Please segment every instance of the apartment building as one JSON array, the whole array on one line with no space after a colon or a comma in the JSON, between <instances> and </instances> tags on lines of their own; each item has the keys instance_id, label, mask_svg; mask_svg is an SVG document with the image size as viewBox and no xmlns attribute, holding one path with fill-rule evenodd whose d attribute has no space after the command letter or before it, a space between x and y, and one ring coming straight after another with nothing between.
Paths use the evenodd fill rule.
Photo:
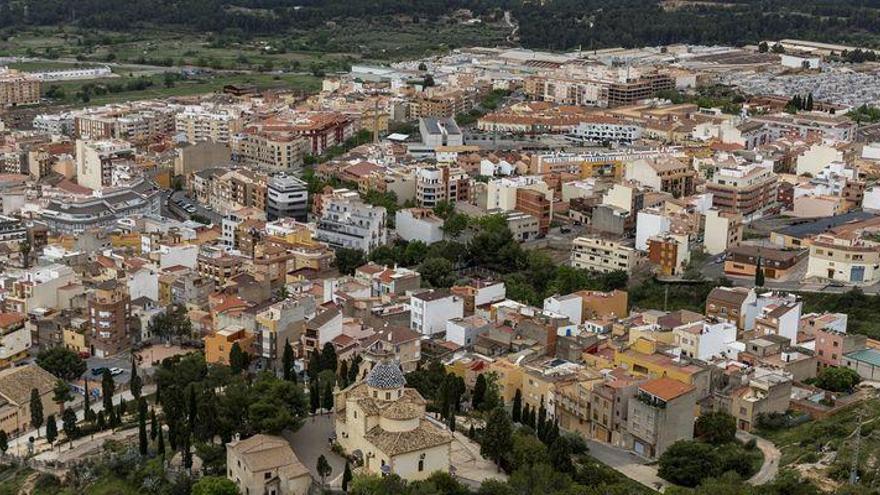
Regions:
<instances>
[{"instance_id":1,"label":"apartment building","mask_svg":"<svg viewBox=\"0 0 880 495\"><path fill-rule=\"evenodd\" d=\"M790 275L797 264L807 255L807 251L801 250L786 250L748 245L730 247L724 263L724 274L735 276L754 277L758 269L758 263L767 280L776 280L785 279Z\"/></svg>"},{"instance_id":2,"label":"apartment building","mask_svg":"<svg viewBox=\"0 0 880 495\"><path fill-rule=\"evenodd\" d=\"M514 210L503 213L508 227L514 239L520 242L524 242L536 239L542 234L542 223L547 223L535 216L519 211ZM544 228L543 233L546 233L546 228Z\"/></svg>"},{"instance_id":3,"label":"apartment building","mask_svg":"<svg viewBox=\"0 0 880 495\"><path fill-rule=\"evenodd\" d=\"M232 278L241 273L245 270L244 262L246 258L229 254L225 249L219 246L207 245L201 245L199 249L197 260L197 270L200 276L207 279L213 280L216 286L220 287L227 283Z\"/></svg>"},{"instance_id":4,"label":"apartment building","mask_svg":"<svg viewBox=\"0 0 880 495\"><path fill-rule=\"evenodd\" d=\"M416 189L415 198L418 205L424 208L433 208L441 202L447 202L454 203L468 200L470 193L470 176L460 167L445 165L420 167L415 171L416 183Z\"/></svg>"},{"instance_id":5,"label":"apartment building","mask_svg":"<svg viewBox=\"0 0 880 495\"><path fill-rule=\"evenodd\" d=\"M809 257L806 278L815 278L832 280L855 285L871 285L880 280L880 243L860 237L858 233L850 231L838 234L830 233L825 233L815 236L809 247Z\"/></svg>"},{"instance_id":6,"label":"apartment building","mask_svg":"<svg viewBox=\"0 0 880 495\"><path fill-rule=\"evenodd\" d=\"M471 110L474 104L474 95L463 91L456 90L419 97L409 105L410 118L450 118L460 113L465 113Z\"/></svg>"},{"instance_id":7,"label":"apartment building","mask_svg":"<svg viewBox=\"0 0 880 495\"><path fill-rule=\"evenodd\" d=\"M867 348L867 337L863 335L847 333L845 328L841 330L836 328L826 327L821 327L815 331L815 349L816 355L820 368L843 365L843 359L846 354Z\"/></svg>"},{"instance_id":8,"label":"apartment building","mask_svg":"<svg viewBox=\"0 0 880 495\"><path fill-rule=\"evenodd\" d=\"M229 111L198 105L191 105L186 107L175 116L175 127L176 133L185 135L187 141L192 144L206 141L218 143L229 143L232 136L241 131L242 125L241 119Z\"/></svg>"},{"instance_id":9,"label":"apartment building","mask_svg":"<svg viewBox=\"0 0 880 495\"><path fill-rule=\"evenodd\" d=\"M395 228L399 236L406 241L412 241L417 240L429 245L444 240L444 235L443 228L444 222L441 218L435 215L431 209L425 208L406 208L398 211L395 216Z\"/></svg>"},{"instance_id":10,"label":"apartment building","mask_svg":"<svg viewBox=\"0 0 880 495\"><path fill-rule=\"evenodd\" d=\"M732 247L738 246L742 242L743 222L742 216L739 212L724 211L714 208L705 212L704 219L704 229L703 244L704 250L707 254L714 255L720 254Z\"/></svg>"},{"instance_id":11,"label":"apartment building","mask_svg":"<svg viewBox=\"0 0 880 495\"><path fill-rule=\"evenodd\" d=\"M638 259L637 251L631 246L621 241L609 240L596 237L578 237L572 241L571 263L573 267L601 272L624 271L629 272L636 266Z\"/></svg>"},{"instance_id":12,"label":"apartment building","mask_svg":"<svg viewBox=\"0 0 880 495\"><path fill-rule=\"evenodd\" d=\"M759 416L774 413L784 413L789 409L792 384L792 378L782 373L762 368L756 368L753 376L749 379L747 384L736 389L731 393L730 412L736 419L737 429L745 431L752 431Z\"/></svg>"},{"instance_id":13,"label":"apartment building","mask_svg":"<svg viewBox=\"0 0 880 495\"><path fill-rule=\"evenodd\" d=\"M113 104L85 109L74 114L74 131L77 138L88 140L96 140L119 139L135 142L147 142L170 136L174 133L177 107L160 101L139 101L119 104Z\"/></svg>"},{"instance_id":14,"label":"apartment building","mask_svg":"<svg viewBox=\"0 0 880 495\"><path fill-rule=\"evenodd\" d=\"M306 183L299 178L281 173L270 177L268 181L266 207L267 219L271 221L281 218L293 218L298 221L306 221L308 213L308 188Z\"/></svg>"},{"instance_id":15,"label":"apartment building","mask_svg":"<svg viewBox=\"0 0 880 495\"><path fill-rule=\"evenodd\" d=\"M690 260L689 237L687 234L676 234L668 233L650 237L647 241L648 260L657 268L659 274L667 276L679 276L685 271Z\"/></svg>"},{"instance_id":16,"label":"apartment building","mask_svg":"<svg viewBox=\"0 0 880 495\"><path fill-rule=\"evenodd\" d=\"M243 208L253 208L260 211L267 211L268 189L266 176L257 172L243 168L237 168L217 174L209 174L208 181L208 192L207 203L218 213L225 215Z\"/></svg>"},{"instance_id":17,"label":"apartment building","mask_svg":"<svg viewBox=\"0 0 880 495\"><path fill-rule=\"evenodd\" d=\"M694 194L695 190L695 181L697 174L693 167L683 159L668 155L655 156L639 158L626 163L625 179L637 182L656 191L668 192L677 198Z\"/></svg>"},{"instance_id":18,"label":"apartment building","mask_svg":"<svg viewBox=\"0 0 880 495\"><path fill-rule=\"evenodd\" d=\"M305 156L311 153L311 144L307 138L285 125L275 126L263 124L257 124L246 128L241 132L232 136L230 143L232 159L244 165L264 167L270 170L277 170L281 171L301 167Z\"/></svg>"},{"instance_id":19,"label":"apartment building","mask_svg":"<svg viewBox=\"0 0 880 495\"><path fill-rule=\"evenodd\" d=\"M446 290L432 289L412 295L410 299L411 315L410 328L420 334L429 336L446 331L447 321L456 318L462 318L464 314L464 299Z\"/></svg>"},{"instance_id":20,"label":"apartment building","mask_svg":"<svg viewBox=\"0 0 880 495\"><path fill-rule=\"evenodd\" d=\"M715 287L709 294L706 301L704 313L707 317L734 323L740 331L753 329L755 315L750 313L750 307L756 303L757 297L754 290L740 287Z\"/></svg>"},{"instance_id":21,"label":"apartment building","mask_svg":"<svg viewBox=\"0 0 880 495\"><path fill-rule=\"evenodd\" d=\"M230 352L236 343L242 351L248 353L251 351L255 335L240 327L229 327L217 331L211 334L207 335L203 338L204 343L205 359L206 363L229 365Z\"/></svg>"},{"instance_id":22,"label":"apartment building","mask_svg":"<svg viewBox=\"0 0 880 495\"><path fill-rule=\"evenodd\" d=\"M281 363L285 345L288 341L292 346L296 346L302 339L305 333L305 319L314 315L316 308L314 299L310 296L297 299L289 299L275 303L268 307L257 312L255 316L255 332L254 349L257 356L263 359L275 370Z\"/></svg>"},{"instance_id":23,"label":"apartment building","mask_svg":"<svg viewBox=\"0 0 880 495\"><path fill-rule=\"evenodd\" d=\"M777 195L778 179L770 164L749 163L742 165L718 168L705 187L705 191L712 194L714 208L726 212L739 213L747 223L763 216L777 207Z\"/></svg>"},{"instance_id":24,"label":"apartment building","mask_svg":"<svg viewBox=\"0 0 880 495\"><path fill-rule=\"evenodd\" d=\"M100 190L105 187L113 186L113 173L115 167L130 164L134 156L134 150L128 142L120 140L105 140L95 141L79 139L76 142L76 171L78 184L93 190Z\"/></svg>"},{"instance_id":25,"label":"apartment building","mask_svg":"<svg viewBox=\"0 0 880 495\"><path fill-rule=\"evenodd\" d=\"M321 203L321 211L315 233L315 238L320 241L328 243L331 247L357 249L369 254L374 248L387 244L386 211L384 207L369 205L361 201L357 194L346 190L324 194Z\"/></svg>"},{"instance_id":26,"label":"apartment building","mask_svg":"<svg viewBox=\"0 0 880 495\"><path fill-rule=\"evenodd\" d=\"M737 329L734 324L724 321L707 320L673 328L673 341L675 346L681 349L682 356L705 361L718 357L724 356L729 345L735 343L737 336Z\"/></svg>"},{"instance_id":27,"label":"apartment building","mask_svg":"<svg viewBox=\"0 0 880 495\"><path fill-rule=\"evenodd\" d=\"M113 280L100 283L89 297L88 302L89 319L91 328L88 340L92 355L99 357L107 357L116 355L128 349L132 342L129 319L131 314L130 299L126 286Z\"/></svg>"},{"instance_id":28,"label":"apartment building","mask_svg":"<svg viewBox=\"0 0 880 495\"><path fill-rule=\"evenodd\" d=\"M666 377L649 380L639 385L636 395L628 401L626 445L638 455L653 459L659 458L675 441L692 439L697 394L694 386Z\"/></svg>"},{"instance_id":29,"label":"apartment building","mask_svg":"<svg viewBox=\"0 0 880 495\"><path fill-rule=\"evenodd\" d=\"M567 136L567 138L575 142L598 143L620 143L629 144L641 138L642 134L642 128L635 124L611 117L591 116L581 120Z\"/></svg>"},{"instance_id":30,"label":"apartment building","mask_svg":"<svg viewBox=\"0 0 880 495\"><path fill-rule=\"evenodd\" d=\"M634 80L630 80L623 82L614 82L609 85L607 89L607 106L612 107L630 105L653 97L659 92L673 90L675 89L675 80L670 76L663 74L646 74Z\"/></svg>"},{"instance_id":31,"label":"apartment building","mask_svg":"<svg viewBox=\"0 0 880 495\"><path fill-rule=\"evenodd\" d=\"M752 121L763 124L772 132L774 139L786 134L796 134L803 138L807 137L811 134L818 133L824 138L848 142L852 140L855 136L857 124L843 114L830 114L822 112L805 112L794 115L783 113L764 115L755 115L750 117Z\"/></svg>"},{"instance_id":32,"label":"apartment building","mask_svg":"<svg viewBox=\"0 0 880 495\"><path fill-rule=\"evenodd\" d=\"M35 105L39 103L41 94L41 82L38 77L12 69L0 68L0 107L13 107L27 105Z\"/></svg>"}]
</instances>

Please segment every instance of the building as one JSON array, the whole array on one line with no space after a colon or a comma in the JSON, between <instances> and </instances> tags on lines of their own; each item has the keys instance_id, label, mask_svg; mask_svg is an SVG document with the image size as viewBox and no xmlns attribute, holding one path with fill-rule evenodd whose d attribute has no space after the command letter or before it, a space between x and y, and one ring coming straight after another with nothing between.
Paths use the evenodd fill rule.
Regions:
<instances>
[{"instance_id":1,"label":"building","mask_svg":"<svg viewBox=\"0 0 880 495\"><path fill-rule=\"evenodd\" d=\"M361 369L367 371L384 361L391 360L400 364L401 369L407 373L414 371L418 368L421 357L421 347L422 335L405 327L389 326L381 329L362 343L364 364Z\"/></svg>"},{"instance_id":2,"label":"building","mask_svg":"<svg viewBox=\"0 0 880 495\"><path fill-rule=\"evenodd\" d=\"M50 231L56 233L78 235L90 230L117 227L119 219L134 216L159 216L161 207L161 194L155 184L142 180L129 187L122 187L83 199L50 199L47 206L43 207L40 218Z\"/></svg>"},{"instance_id":3,"label":"building","mask_svg":"<svg viewBox=\"0 0 880 495\"><path fill-rule=\"evenodd\" d=\"M867 348L867 337L863 335L846 333L845 327L843 330L826 327L821 327L815 331L815 351L820 367L837 366L843 365L844 355L857 351L862 350Z\"/></svg>"},{"instance_id":4,"label":"building","mask_svg":"<svg viewBox=\"0 0 880 495\"><path fill-rule=\"evenodd\" d=\"M651 263L654 264L659 274L667 276L679 276L685 271L690 260L689 241L689 236L686 234L664 234L650 237L647 242L648 246L648 258Z\"/></svg>"},{"instance_id":5,"label":"building","mask_svg":"<svg viewBox=\"0 0 880 495\"><path fill-rule=\"evenodd\" d=\"M740 331L753 329L755 315L750 314L750 306L755 304L757 297L753 290L739 287L715 287L708 295L704 312L707 317L728 321L735 324Z\"/></svg>"},{"instance_id":6,"label":"building","mask_svg":"<svg viewBox=\"0 0 880 495\"><path fill-rule=\"evenodd\" d=\"M795 134L802 138L806 138L812 134L817 134L826 139L849 142L855 137L857 124L844 114L830 114L822 112L802 112L795 115L782 113L763 115L753 115L749 118L755 122L763 124L772 132L774 139L790 134Z\"/></svg>"},{"instance_id":7,"label":"building","mask_svg":"<svg viewBox=\"0 0 880 495\"><path fill-rule=\"evenodd\" d=\"M761 295L756 302L756 306L761 308L755 318L755 334L759 337L765 337L771 335L777 335L787 338L791 345L797 345L801 319L802 303L793 295L777 296L773 295L767 296Z\"/></svg>"},{"instance_id":8,"label":"building","mask_svg":"<svg viewBox=\"0 0 880 495\"><path fill-rule=\"evenodd\" d=\"M637 251L632 247L619 241L608 240L596 237L578 237L572 241L571 263L573 267L606 273L619 270L629 272L636 266L638 259Z\"/></svg>"},{"instance_id":9,"label":"building","mask_svg":"<svg viewBox=\"0 0 880 495\"><path fill-rule=\"evenodd\" d=\"M411 315L410 328L422 334L429 336L446 331L447 321L456 318L464 317L464 302L462 298L446 290L432 289L412 295L410 299Z\"/></svg>"},{"instance_id":10,"label":"building","mask_svg":"<svg viewBox=\"0 0 880 495\"><path fill-rule=\"evenodd\" d=\"M742 241L743 223L741 214L736 212L724 211L713 208L704 213L704 237L703 246L706 253L712 255L717 255L722 253L732 246L738 246Z\"/></svg>"},{"instance_id":11,"label":"building","mask_svg":"<svg viewBox=\"0 0 880 495\"><path fill-rule=\"evenodd\" d=\"M455 203L461 201L468 201L470 194L470 177L462 168L446 165L419 167L415 173L415 201L422 208L434 208L441 202Z\"/></svg>"},{"instance_id":12,"label":"building","mask_svg":"<svg viewBox=\"0 0 880 495\"><path fill-rule=\"evenodd\" d=\"M880 379L880 351L872 348L868 348L844 354L842 365L856 372L864 380L876 381Z\"/></svg>"},{"instance_id":13,"label":"building","mask_svg":"<svg viewBox=\"0 0 880 495\"><path fill-rule=\"evenodd\" d=\"M375 365L364 380L353 384L334 394L335 429L337 440L347 454L360 459L366 472L373 474L395 474L406 480L425 479L436 471L447 472L450 466L452 435L448 430L426 416L426 402L417 390L405 387L406 381L397 363L385 361Z\"/></svg>"},{"instance_id":14,"label":"building","mask_svg":"<svg viewBox=\"0 0 880 495\"><path fill-rule=\"evenodd\" d=\"M505 220L514 239L519 242L524 242L536 239L541 237L541 222L539 218L516 210L504 213Z\"/></svg>"},{"instance_id":15,"label":"building","mask_svg":"<svg viewBox=\"0 0 880 495\"><path fill-rule=\"evenodd\" d=\"M681 355L694 359L705 361L715 358L725 356L728 346L736 341L737 335L737 329L734 324L723 321L703 321L684 325L673 329L674 344L681 349Z\"/></svg>"},{"instance_id":16,"label":"building","mask_svg":"<svg viewBox=\"0 0 880 495\"><path fill-rule=\"evenodd\" d=\"M27 364L20 366L0 370L0 429L13 438L32 429L30 409L30 402L32 390L37 389L42 406L44 417L55 414L58 418L59 406L53 399L53 391L58 379L47 371L34 364Z\"/></svg>"},{"instance_id":17,"label":"building","mask_svg":"<svg viewBox=\"0 0 880 495\"><path fill-rule=\"evenodd\" d=\"M27 357L32 344L31 333L29 329L25 327L26 315L22 313L12 312L0 313L0 369L11 367L16 365L16 363Z\"/></svg>"},{"instance_id":18,"label":"building","mask_svg":"<svg viewBox=\"0 0 880 495\"><path fill-rule=\"evenodd\" d=\"M862 238L855 232L847 232L838 234L830 233L820 234L814 237L809 247L809 258L806 278L815 278L832 280L848 284L861 285L871 285L880 280L880 243Z\"/></svg>"},{"instance_id":19,"label":"building","mask_svg":"<svg viewBox=\"0 0 880 495\"><path fill-rule=\"evenodd\" d=\"M284 126L277 127L271 126L247 127L243 132L233 135L230 142L231 156L233 160L246 165L263 167L269 170L276 170L283 171L302 166L305 155L310 153L310 143L306 138Z\"/></svg>"},{"instance_id":20,"label":"building","mask_svg":"<svg viewBox=\"0 0 880 495\"><path fill-rule=\"evenodd\" d=\"M230 327L215 332L204 337L204 345L205 359L207 363L230 365L229 357L232 348L236 343L243 352L249 353L255 336L241 328Z\"/></svg>"},{"instance_id":21,"label":"building","mask_svg":"<svg viewBox=\"0 0 880 495\"><path fill-rule=\"evenodd\" d=\"M448 320L446 324L446 340L454 343L462 347L471 347L476 341L477 337L489 329L491 323L484 318L478 315L473 315L461 318L456 318Z\"/></svg>"},{"instance_id":22,"label":"building","mask_svg":"<svg viewBox=\"0 0 880 495\"><path fill-rule=\"evenodd\" d=\"M134 155L134 150L128 142L116 140L90 141L79 139L76 143L76 171L78 184L93 190L98 190L113 185L112 181L114 168L118 165L130 163Z\"/></svg>"},{"instance_id":23,"label":"building","mask_svg":"<svg viewBox=\"0 0 880 495\"><path fill-rule=\"evenodd\" d=\"M282 437L258 434L243 440L236 440L227 444L226 453L227 478L235 483L238 493L249 495L309 495L312 483L312 479L307 468L297 458L287 440Z\"/></svg>"},{"instance_id":24,"label":"building","mask_svg":"<svg viewBox=\"0 0 880 495\"><path fill-rule=\"evenodd\" d=\"M735 389L731 394L730 413L736 418L737 430L752 431L755 427L758 416L776 413L784 413L789 409L792 386L792 381L790 377L778 372L769 371L763 368L756 368L754 375L749 379L748 384Z\"/></svg>"},{"instance_id":25,"label":"building","mask_svg":"<svg viewBox=\"0 0 880 495\"><path fill-rule=\"evenodd\" d=\"M795 267L808 253L804 250L788 250L748 245L742 245L729 248L724 264L725 275L750 277L754 277L757 271L759 262L766 280L777 280L786 279L793 271Z\"/></svg>"},{"instance_id":26,"label":"building","mask_svg":"<svg viewBox=\"0 0 880 495\"><path fill-rule=\"evenodd\" d=\"M77 138L87 140L103 140L116 139L139 143L143 143L160 140L173 134L175 125L176 106L155 100L147 100L105 105L98 107L90 107L74 113L74 133Z\"/></svg>"},{"instance_id":27,"label":"building","mask_svg":"<svg viewBox=\"0 0 880 495\"><path fill-rule=\"evenodd\" d=\"M695 188L696 170L689 164L674 156L666 155L645 157L631 161L626 164L625 179L637 182L656 191L668 192L677 198L694 194Z\"/></svg>"},{"instance_id":28,"label":"building","mask_svg":"<svg viewBox=\"0 0 880 495\"><path fill-rule=\"evenodd\" d=\"M185 135L187 142L193 144L206 141L216 143L229 143L232 136L241 130L241 119L229 112L198 105L186 106L183 111L176 114L175 119L175 129L177 133Z\"/></svg>"},{"instance_id":29,"label":"building","mask_svg":"<svg viewBox=\"0 0 880 495\"><path fill-rule=\"evenodd\" d=\"M646 381L639 386L635 397L629 400L626 441L628 447L638 455L653 459L659 458L668 447L680 440L689 440L693 439L694 415L697 394L694 386L666 377Z\"/></svg>"},{"instance_id":30,"label":"building","mask_svg":"<svg viewBox=\"0 0 880 495\"><path fill-rule=\"evenodd\" d=\"M306 221L308 213L308 186L303 180L281 173L269 178L267 186L266 211L268 220L272 221L281 218L293 218L299 221Z\"/></svg>"},{"instance_id":31,"label":"building","mask_svg":"<svg viewBox=\"0 0 880 495\"><path fill-rule=\"evenodd\" d=\"M289 342L292 347L300 342L305 332L305 322L306 316L311 317L316 311L314 298L308 297L297 299L288 299L277 302L255 314L255 337L254 346L255 354L264 360L274 369L280 365L285 345Z\"/></svg>"},{"instance_id":32,"label":"building","mask_svg":"<svg viewBox=\"0 0 880 495\"><path fill-rule=\"evenodd\" d=\"M741 214L746 222L759 218L776 208L777 190L778 179L770 164L759 164L752 163L744 165L727 167L722 167L715 171L711 179L705 186L705 191L712 194L713 207L721 211Z\"/></svg>"},{"instance_id":33,"label":"building","mask_svg":"<svg viewBox=\"0 0 880 495\"><path fill-rule=\"evenodd\" d=\"M109 280L100 284L89 297L88 306L90 326L89 340L92 356L107 357L116 355L129 349L132 342L129 319L131 314L130 300L126 286L113 280Z\"/></svg>"},{"instance_id":34,"label":"building","mask_svg":"<svg viewBox=\"0 0 880 495\"><path fill-rule=\"evenodd\" d=\"M322 198L320 217L317 222L315 238L335 248L357 249L369 254L374 249L387 243L386 211L384 207L369 205L360 200L359 195L346 190L334 192Z\"/></svg>"},{"instance_id":35,"label":"building","mask_svg":"<svg viewBox=\"0 0 880 495\"><path fill-rule=\"evenodd\" d=\"M458 146L463 146L463 134L452 116L446 117L429 117L421 118L419 122L419 129L423 145L427 148L435 149L439 147Z\"/></svg>"},{"instance_id":36,"label":"building","mask_svg":"<svg viewBox=\"0 0 880 495\"><path fill-rule=\"evenodd\" d=\"M220 165L228 164L231 160L231 154L227 144L209 141L201 141L197 143L181 147L177 149L177 155L174 162L174 174L185 177L189 183L191 174Z\"/></svg>"},{"instance_id":37,"label":"building","mask_svg":"<svg viewBox=\"0 0 880 495\"><path fill-rule=\"evenodd\" d=\"M395 218L395 228L399 237L407 241L421 241L428 245L441 241L445 238L443 228L444 222L441 218L434 214L433 210L426 208L408 208L397 211Z\"/></svg>"},{"instance_id":38,"label":"building","mask_svg":"<svg viewBox=\"0 0 880 495\"><path fill-rule=\"evenodd\" d=\"M2 67L0 67L0 107L13 107L27 105L35 105L40 102L41 92L41 82L39 78L33 75Z\"/></svg>"},{"instance_id":39,"label":"building","mask_svg":"<svg viewBox=\"0 0 880 495\"><path fill-rule=\"evenodd\" d=\"M582 119L566 137L575 142L600 143L618 143L629 144L641 138L642 134L642 128L636 124L613 118L605 117L591 116Z\"/></svg>"}]
</instances>

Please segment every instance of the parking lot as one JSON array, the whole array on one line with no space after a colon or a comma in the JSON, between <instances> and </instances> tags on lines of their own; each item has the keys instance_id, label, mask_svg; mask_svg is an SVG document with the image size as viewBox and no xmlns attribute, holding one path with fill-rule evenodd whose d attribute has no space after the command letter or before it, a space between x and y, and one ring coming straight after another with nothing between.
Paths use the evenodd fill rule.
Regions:
<instances>
[{"instance_id":1,"label":"parking lot","mask_svg":"<svg viewBox=\"0 0 880 495\"><path fill-rule=\"evenodd\" d=\"M131 377L131 357L129 353L124 353L119 355L108 358L90 357L86 359L87 369L83 377L93 381L96 379L100 379L100 375L94 375L92 372L93 369L105 367L108 368L119 368L123 370L122 374L114 376L115 381L122 384L127 383Z\"/></svg>"}]
</instances>

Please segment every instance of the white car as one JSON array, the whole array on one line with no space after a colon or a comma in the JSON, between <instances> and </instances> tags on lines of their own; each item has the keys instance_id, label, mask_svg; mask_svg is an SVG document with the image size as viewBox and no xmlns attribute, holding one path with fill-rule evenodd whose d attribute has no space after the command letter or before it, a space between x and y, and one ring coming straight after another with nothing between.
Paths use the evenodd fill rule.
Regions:
<instances>
[{"instance_id":1,"label":"white car","mask_svg":"<svg viewBox=\"0 0 880 495\"><path fill-rule=\"evenodd\" d=\"M116 367L112 367L111 369L110 367L110 373L113 377L114 376L120 375L124 373L124 370L120 368Z\"/></svg>"}]
</instances>

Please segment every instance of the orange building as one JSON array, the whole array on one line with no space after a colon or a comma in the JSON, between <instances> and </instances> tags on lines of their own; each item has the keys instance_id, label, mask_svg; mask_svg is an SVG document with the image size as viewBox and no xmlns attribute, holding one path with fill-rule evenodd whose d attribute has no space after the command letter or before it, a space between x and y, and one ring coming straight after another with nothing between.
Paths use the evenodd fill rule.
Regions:
<instances>
[{"instance_id":1,"label":"orange building","mask_svg":"<svg viewBox=\"0 0 880 495\"><path fill-rule=\"evenodd\" d=\"M213 333L204 337L205 349L205 358L207 363L216 363L230 365L229 361L230 351L236 342L242 350L249 353L254 339L254 335L247 332L241 328L227 328Z\"/></svg>"},{"instance_id":2,"label":"orange building","mask_svg":"<svg viewBox=\"0 0 880 495\"><path fill-rule=\"evenodd\" d=\"M523 188L516 189L516 210L530 215L538 219L539 223L539 231L542 235L548 233L551 221L551 203L542 191Z\"/></svg>"}]
</instances>

